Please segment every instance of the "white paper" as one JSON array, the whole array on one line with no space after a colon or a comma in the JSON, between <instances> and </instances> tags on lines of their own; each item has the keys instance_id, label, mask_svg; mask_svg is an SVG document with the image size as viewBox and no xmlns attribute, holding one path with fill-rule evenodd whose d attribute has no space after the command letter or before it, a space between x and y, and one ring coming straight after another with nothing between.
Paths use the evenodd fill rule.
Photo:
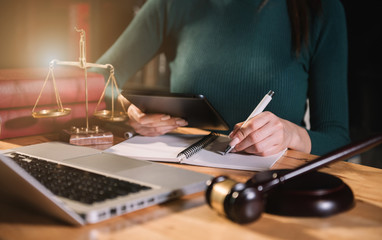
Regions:
<instances>
[{"instance_id":1,"label":"white paper","mask_svg":"<svg viewBox=\"0 0 382 240\"><path fill-rule=\"evenodd\" d=\"M141 160L171 162L179 162L177 155L184 149L201 139L204 136L196 135L167 134L162 136L152 137L136 136L115 145L104 151ZM230 153L223 155L225 149L230 140L227 136L219 136L215 141L188 159L182 161L182 163L194 165L223 168L255 171L266 170L272 167L275 162L284 154L285 150L277 154L271 156L263 157L250 154L238 153Z\"/></svg>"}]
</instances>

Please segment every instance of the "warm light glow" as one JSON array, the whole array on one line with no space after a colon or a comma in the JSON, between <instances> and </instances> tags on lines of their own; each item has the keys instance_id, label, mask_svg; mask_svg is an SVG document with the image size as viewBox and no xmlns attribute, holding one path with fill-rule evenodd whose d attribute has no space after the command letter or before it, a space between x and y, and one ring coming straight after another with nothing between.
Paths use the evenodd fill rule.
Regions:
<instances>
[{"instance_id":1,"label":"warm light glow","mask_svg":"<svg viewBox=\"0 0 382 240\"><path fill-rule=\"evenodd\" d=\"M68 59L68 55L67 46L63 46L58 43L52 42L53 43L43 44L39 45L34 55L29 57L35 57L29 61L34 63L34 65L41 66L48 66L50 62L54 59L66 59L70 60L77 61L77 59L72 57L72 59Z\"/></svg>"}]
</instances>

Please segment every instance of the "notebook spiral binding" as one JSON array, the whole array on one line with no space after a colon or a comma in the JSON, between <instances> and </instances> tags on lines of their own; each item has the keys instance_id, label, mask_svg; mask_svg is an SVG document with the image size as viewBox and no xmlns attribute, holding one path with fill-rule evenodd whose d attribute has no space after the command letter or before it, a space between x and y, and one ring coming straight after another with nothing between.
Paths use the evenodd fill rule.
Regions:
<instances>
[{"instance_id":1,"label":"notebook spiral binding","mask_svg":"<svg viewBox=\"0 0 382 240\"><path fill-rule=\"evenodd\" d=\"M219 135L217 133L211 132L210 134L203 137L203 138L191 145L187 148L178 154L178 157L182 155L186 157L187 159L204 148L209 144L215 140Z\"/></svg>"}]
</instances>

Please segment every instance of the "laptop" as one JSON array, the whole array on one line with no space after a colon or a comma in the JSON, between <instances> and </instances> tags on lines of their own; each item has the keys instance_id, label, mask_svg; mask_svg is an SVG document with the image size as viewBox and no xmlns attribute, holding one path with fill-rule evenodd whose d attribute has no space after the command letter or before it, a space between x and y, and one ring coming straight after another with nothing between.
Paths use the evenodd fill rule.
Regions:
<instances>
[{"instance_id":1,"label":"laptop","mask_svg":"<svg viewBox=\"0 0 382 240\"><path fill-rule=\"evenodd\" d=\"M49 215L73 225L83 225L96 223L113 217L161 203L181 196L206 190L206 183L212 176L162 164L134 159L105 152L92 148L72 145L60 142L48 142L6 150L0 154L0 194L3 200L21 203L25 206L30 206Z\"/></svg>"}]
</instances>

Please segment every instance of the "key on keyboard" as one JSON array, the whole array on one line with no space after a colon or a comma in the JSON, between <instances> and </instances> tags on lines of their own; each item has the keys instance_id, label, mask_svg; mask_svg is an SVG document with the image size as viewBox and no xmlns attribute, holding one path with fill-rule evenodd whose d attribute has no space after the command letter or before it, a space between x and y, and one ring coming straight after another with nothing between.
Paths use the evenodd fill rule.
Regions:
<instances>
[{"instance_id":1,"label":"key on keyboard","mask_svg":"<svg viewBox=\"0 0 382 240\"><path fill-rule=\"evenodd\" d=\"M14 160L14 161L53 193L59 196L89 204L114 198L118 196L122 196L141 191L151 189L151 187L113 178L90 172L36 158L13 152L7 155L8 157Z\"/></svg>"}]
</instances>

